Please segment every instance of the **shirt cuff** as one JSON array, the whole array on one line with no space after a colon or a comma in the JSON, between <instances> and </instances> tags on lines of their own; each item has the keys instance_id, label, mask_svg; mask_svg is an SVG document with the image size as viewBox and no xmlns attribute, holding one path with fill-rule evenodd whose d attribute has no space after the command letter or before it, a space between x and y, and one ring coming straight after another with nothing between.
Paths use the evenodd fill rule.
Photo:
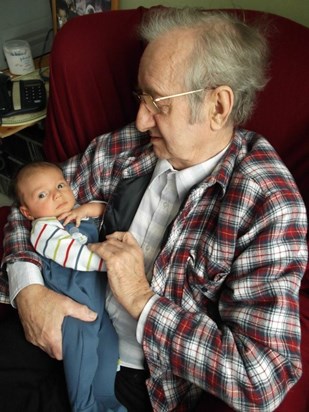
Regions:
<instances>
[{"instance_id":1,"label":"shirt cuff","mask_svg":"<svg viewBox=\"0 0 309 412\"><path fill-rule=\"evenodd\" d=\"M142 311L137 324L136 335L137 340L140 345L141 345L144 332L144 327L149 313L153 305L160 297L159 295L153 295L148 301L144 307L143 311Z\"/></svg>"},{"instance_id":2,"label":"shirt cuff","mask_svg":"<svg viewBox=\"0 0 309 412\"><path fill-rule=\"evenodd\" d=\"M10 302L13 307L16 307L15 302L15 298L20 291L24 288L32 284L37 284L44 285L43 277L40 270L38 266L29 262L14 262L16 263L7 264L6 268L8 276L9 282L9 286Z\"/></svg>"}]
</instances>

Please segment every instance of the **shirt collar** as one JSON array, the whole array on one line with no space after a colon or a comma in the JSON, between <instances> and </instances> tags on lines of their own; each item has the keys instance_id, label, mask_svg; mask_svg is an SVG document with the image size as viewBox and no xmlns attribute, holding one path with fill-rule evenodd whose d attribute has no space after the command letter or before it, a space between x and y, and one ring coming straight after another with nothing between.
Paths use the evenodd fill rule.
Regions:
<instances>
[{"instance_id":1,"label":"shirt collar","mask_svg":"<svg viewBox=\"0 0 309 412\"><path fill-rule=\"evenodd\" d=\"M185 169L179 171L174 169L172 165L165 159L158 159L153 174L150 185L151 184L156 181L158 177L166 175L170 171L175 173L176 186L179 199L182 201L189 191L193 186L199 183L212 173L212 172L222 158L229 146L228 144L223 150L213 157L201 163Z\"/></svg>"}]
</instances>

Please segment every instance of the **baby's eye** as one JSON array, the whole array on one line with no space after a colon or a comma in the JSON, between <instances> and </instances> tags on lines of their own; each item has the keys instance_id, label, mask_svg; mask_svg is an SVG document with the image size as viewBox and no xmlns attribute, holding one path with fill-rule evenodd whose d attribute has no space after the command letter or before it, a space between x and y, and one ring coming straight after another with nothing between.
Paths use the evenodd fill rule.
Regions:
<instances>
[{"instance_id":1,"label":"baby's eye","mask_svg":"<svg viewBox=\"0 0 309 412\"><path fill-rule=\"evenodd\" d=\"M64 188L65 186L65 184L63 183L59 183L61 184L58 184L57 188L60 189Z\"/></svg>"},{"instance_id":2,"label":"baby's eye","mask_svg":"<svg viewBox=\"0 0 309 412\"><path fill-rule=\"evenodd\" d=\"M44 199L46 197L46 193L45 192L41 192L40 194L39 192L38 198L40 199Z\"/></svg>"}]
</instances>

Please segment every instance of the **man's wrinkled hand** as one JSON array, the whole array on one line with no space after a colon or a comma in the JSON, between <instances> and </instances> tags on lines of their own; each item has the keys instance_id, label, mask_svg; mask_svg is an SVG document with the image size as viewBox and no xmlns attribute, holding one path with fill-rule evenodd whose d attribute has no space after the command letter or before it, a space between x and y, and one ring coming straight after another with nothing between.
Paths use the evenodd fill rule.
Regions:
<instances>
[{"instance_id":1,"label":"man's wrinkled hand","mask_svg":"<svg viewBox=\"0 0 309 412\"><path fill-rule=\"evenodd\" d=\"M67 297L57 293L41 285L31 285L20 291L16 298L16 303L18 311L24 330L26 339L33 344L37 346L54 358L62 360L62 324L65 316L71 316L84 321L93 321L98 317L96 313L92 311L86 306L82 305Z\"/></svg>"},{"instance_id":2,"label":"man's wrinkled hand","mask_svg":"<svg viewBox=\"0 0 309 412\"><path fill-rule=\"evenodd\" d=\"M103 258L106 264L108 278L111 289L115 297L134 318L138 319L144 307L148 301L154 294L150 287L145 274L143 252L132 234L128 232L117 232L107 236L106 242L88 245L89 249Z\"/></svg>"}]
</instances>

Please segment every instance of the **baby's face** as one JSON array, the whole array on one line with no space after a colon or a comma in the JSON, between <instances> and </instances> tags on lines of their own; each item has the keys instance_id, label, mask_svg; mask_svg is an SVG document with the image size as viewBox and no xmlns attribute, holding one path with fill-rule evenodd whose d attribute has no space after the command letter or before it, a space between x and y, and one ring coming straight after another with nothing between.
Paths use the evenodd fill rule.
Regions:
<instances>
[{"instance_id":1,"label":"baby's face","mask_svg":"<svg viewBox=\"0 0 309 412\"><path fill-rule=\"evenodd\" d=\"M28 171L19 184L19 191L21 195L23 205L20 209L23 214L29 219L32 220L36 218L53 216L57 217L66 212L70 211L74 207L75 199L72 191L69 185L66 181L60 169L53 167L46 167Z\"/></svg>"}]
</instances>

